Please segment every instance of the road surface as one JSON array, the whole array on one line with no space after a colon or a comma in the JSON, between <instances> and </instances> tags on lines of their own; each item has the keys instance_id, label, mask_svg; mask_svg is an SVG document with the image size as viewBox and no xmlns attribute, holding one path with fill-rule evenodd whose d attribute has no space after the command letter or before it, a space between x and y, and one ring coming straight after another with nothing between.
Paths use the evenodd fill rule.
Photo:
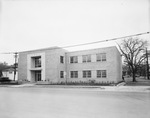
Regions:
<instances>
[{"instance_id":1,"label":"road surface","mask_svg":"<svg viewBox=\"0 0 150 118\"><path fill-rule=\"evenodd\" d=\"M134 92L111 92L99 91L96 89L81 89L51 88L11 88L1 87L0 90L0 118L150 118L150 93Z\"/></svg>"}]
</instances>

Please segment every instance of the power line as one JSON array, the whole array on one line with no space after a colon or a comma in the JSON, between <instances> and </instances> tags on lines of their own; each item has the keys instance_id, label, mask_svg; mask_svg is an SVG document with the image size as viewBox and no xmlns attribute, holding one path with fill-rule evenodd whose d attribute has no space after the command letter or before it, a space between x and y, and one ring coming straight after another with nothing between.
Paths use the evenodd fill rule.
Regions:
<instances>
[{"instance_id":1,"label":"power line","mask_svg":"<svg viewBox=\"0 0 150 118\"><path fill-rule=\"evenodd\" d=\"M58 47L52 48L51 49L45 48L46 49L51 50L64 48L68 48L75 47L79 46L88 45L99 43L111 41L125 38L129 37L138 36L146 34L149 34L150 32L143 32L145 33L140 33L132 35L131 35L120 37L109 39L99 41L87 43L79 44L75 45L71 45L62 47ZM15 54L20 52L9 52L7 53L0 53L3 54ZM25 51L20 51L23 52Z\"/></svg>"},{"instance_id":2,"label":"power line","mask_svg":"<svg viewBox=\"0 0 150 118\"><path fill-rule=\"evenodd\" d=\"M144 32L146 33L142 33L131 35L121 37L109 39L99 41L87 43L74 45L61 47L62 48L67 48L80 46L94 44L104 42L116 40L120 39L134 36L138 36L146 34L149 34L150 32Z\"/></svg>"},{"instance_id":3,"label":"power line","mask_svg":"<svg viewBox=\"0 0 150 118\"><path fill-rule=\"evenodd\" d=\"M146 33L141 33L132 35L126 36L115 38L105 40L93 42L81 44L76 45L64 46L65 47L52 48L51 50L55 49L66 48L74 47L86 45L94 44L98 43L111 41L120 39L129 37L142 35L147 34L149 34L149 32L144 32ZM14 54L15 56L14 70L14 80L15 82L16 71L17 65L17 61L18 53L20 52L8 52L6 53L0 53L3 54Z\"/></svg>"}]
</instances>

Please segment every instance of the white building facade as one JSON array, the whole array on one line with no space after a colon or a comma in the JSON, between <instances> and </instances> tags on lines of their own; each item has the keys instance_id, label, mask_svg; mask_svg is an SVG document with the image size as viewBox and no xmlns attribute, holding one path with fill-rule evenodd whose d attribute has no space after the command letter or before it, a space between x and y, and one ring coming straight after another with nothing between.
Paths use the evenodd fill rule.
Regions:
<instances>
[{"instance_id":1,"label":"white building facade","mask_svg":"<svg viewBox=\"0 0 150 118\"><path fill-rule=\"evenodd\" d=\"M18 72L18 79L21 81L42 82L52 83L69 82L87 82L91 81L100 82L114 82L114 83L118 82L122 80L122 64L120 52L119 53L118 49L114 46L110 47L102 48L86 50L81 51L69 52L61 48L57 47L42 49L30 51L22 52L19 53Z\"/></svg>"},{"instance_id":2,"label":"white building facade","mask_svg":"<svg viewBox=\"0 0 150 118\"><path fill-rule=\"evenodd\" d=\"M15 80L13 79L18 80L18 70L16 70L16 75L14 69L14 68L8 68L10 69L6 69L2 71L2 75L3 77L7 77L11 80Z\"/></svg>"}]
</instances>

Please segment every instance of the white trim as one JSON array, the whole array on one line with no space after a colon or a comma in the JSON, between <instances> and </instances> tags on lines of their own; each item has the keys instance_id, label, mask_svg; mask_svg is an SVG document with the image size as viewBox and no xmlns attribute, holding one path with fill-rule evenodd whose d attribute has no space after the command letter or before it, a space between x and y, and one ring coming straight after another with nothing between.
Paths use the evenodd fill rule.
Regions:
<instances>
[{"instance_id":1,"label":"white trim","mask_svg":"<svg viewBox=\"0 0 150 118\"><path fill-rule=\"evenodd\" d=\"M28 54L27 57L27 79L28 81L32 81L34 79L31 79L32 75L31 74L31 70L41 70L42 78L40 79L44 81L45 79L45 53L35 53L33 54ZM41 56L41 67L39 68L33 68L32 65L32 59L30 58L37 57L38 56Z\"/></svg>"}]
</instances>

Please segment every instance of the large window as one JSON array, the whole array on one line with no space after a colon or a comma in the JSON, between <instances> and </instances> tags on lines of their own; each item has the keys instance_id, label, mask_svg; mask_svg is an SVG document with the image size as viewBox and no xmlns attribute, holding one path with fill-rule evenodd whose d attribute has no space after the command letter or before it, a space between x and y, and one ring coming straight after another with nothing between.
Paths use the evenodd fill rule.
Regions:
<instances>
[{"instance_id":1,"label":"large window","mask_svg":"<svg viewBox=\"0 0 150 118\"><path fill-rule=\"evenodd\" d=\"M106 61L106 53L100 53L98 54L97 55L97 61Z\"/></svg>"},{"instance_id":2,"label":"large window","mask_svg":"<svg viewBox=\"0 0 150 118\"><path fill-rule=\"evenodd\" d=\"M64 56L60 56L60 63L64 63Z\"/></svg>"},{"instance_id":3,"label":"large window","mask_svg":"<svg viewBox=\"0 0 150 118\"><path fill-rule=\"evenodd\" d=\"M89 70L85 70L87 71L83 71L83 78L91 78L91 71Z\"/></svg>"},{"instance_id":4,"label":"large window","mask_svg":"<svg viewBox=\"0 0 150 118\"><path fill-rule=\"evenodd\" d=\"M83 63L90 62L91 62L91 55L83 55L82 58L83 60L82 61Z\"/></svg>"},{"instance_id":5,"label":"large window","mask_svg":"<svg viewBox=\"0 0 150 118\"><path fill-rule=\"evenodd\" d=\"M35 65L36 69L37 67L41 67L41 57L35 57Z\"/></svg>"},{"instance_id":6,"label":"large window","mask_svg":"<svg viewBox=\"0 0 150 118\"><path fill-rule=\"evenodd\" d=\"M60 78L64 78L64 71L60 71Z\"/></svg>"},{"instance_id":7,"label":"large window","mask_svg":"<svg viewBox=\"0 0 150 118\"><path fill-rule=\"evenodd\" d=\"M70 59L70 63L78 63L78 57L76 56L71 56Z\"/></svg>"},{"instance_id":8,"label":"large window","mask_svg":"<svg viewBox=\"0 0 150 118\"><path fill-rule=\"evenodd\" d=\"M70 74L71 78L78 78L78 71L71 71Z\"/></svg>"},{"instance_id":9,"label":"large window","mask_svg":"<svg viewBox=\"0 0 150 118\"><path fill-rule=\"evenodd\" d=\"M106 78L107 76L106 70L97 70L97 78Z\"/></svg>"}]
</instances>

